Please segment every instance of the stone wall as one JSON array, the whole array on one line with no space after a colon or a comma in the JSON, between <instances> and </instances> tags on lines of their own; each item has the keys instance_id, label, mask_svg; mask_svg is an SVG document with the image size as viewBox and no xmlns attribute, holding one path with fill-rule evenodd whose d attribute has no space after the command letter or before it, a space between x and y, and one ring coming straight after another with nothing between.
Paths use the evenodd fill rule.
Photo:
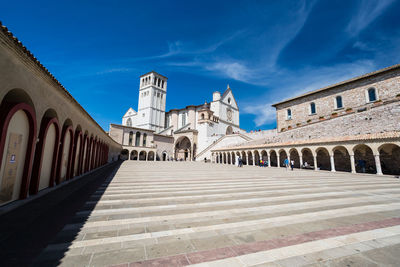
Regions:
<instances>
[{"instance_id":1,"label":"stone wall","mask_svg":"<svg viewBox=\"0 0 400 267\"><path fill-rule=\"evenodd\" d=\"M378 102L395 98L400 92L400 66L395 66L391 69L372 75L365 75L365 77L357 78L350 82L344 82L340 85L334 86L328 89L322 89L318 92L310 94L276 105L277 111L277 128L279 132L287 129L317 121L337 115L343 114L350 108L354 111L359 109L366 108L374 105L374 103L368 103L368 88L375 88L377 93ZM335 103L336 96L342 96L343 108L337 110ZM310 112L310 102L314 102L316 106L316 113L311 115ZM290 107L292 115L290 120L287 117L287 111ZM381 123L387 122L384 119Z\"/></svg>"},{"instance_id":2,"label":"stone wall","mask_svg":"<svg viewBox=\"0 0 400 267\"><path fill-rule=\"evenodd\" d=\"M377 106L371 106L364 111L355 111L352 113L321 121L275 134L259 140L251 141L247 144L256 144L293 141L300 140L314 139L327 137L344 136L395 131L400 131L400 100L392 100Z\"/></svg>"}]
</instances>

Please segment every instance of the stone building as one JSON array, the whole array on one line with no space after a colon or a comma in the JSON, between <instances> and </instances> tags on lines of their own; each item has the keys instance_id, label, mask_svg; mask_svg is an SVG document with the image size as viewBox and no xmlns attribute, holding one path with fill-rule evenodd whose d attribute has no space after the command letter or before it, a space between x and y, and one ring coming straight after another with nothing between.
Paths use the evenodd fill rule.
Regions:
<instances>
[{"instance_id":1,"label":"stone building","mask_svg":"<svg viewBox=\"0 0 400 267\"><path fill-rule=\"evenodd\" d=\"M269 161L269 166L282 167L285 158L293 160L296 167L301 167L305 162L314 169L337 171L364 172L383 174L400 174L400 65L396 65L370 73L298 96L275 104L278 129L267 132L266 137L213 150L213 162L234 164L240 156L246 164L255 165L261 160Z\"/></svg>"},{"instance_id":2,"label":"stone building","mask_svg":"<svg viewBox=\"0 0 400 267\"><path fill-rule=\"evenodd\" d=\"M138 103L138 112L130 107L122 118L122 125L111 124L110 129L110 136L115 140L124 146L124 153L150 153L152 159L166 160L170 159L183 160L202 160L205 158L210 159L211 154L210 150L213 144L226 135L236 134L245 132L239 127L239 109L231 89L229 85L222 95L218 91L213 93L213 99L208 103L200 105L190 105L180 109L175 109L165 112L166 103L167 81L166 77L153 71L140 76L140 83ZM132 146L126 147L129 137L127 137L131 131L134 135L138 132L142 132L151 138L151 142L145 148L141 142L134 142ZM149 159L143 156L138 158L134 156L135 159ZM203 156L199 159L197 155Z\"/></svg>"},{"instance_id":3,"label":"stone building","mask_svg":"<svg viewBox=\"0 0 400 267\"><path fill-rule=\"evenodd\" d=\"M41 63L6 28L0 24L0 206L19 199L24 199L35 194L48 192L50 187L62 186L67 181L118 159L122 147L110 137Z\"/></svg>"}]
</instances>

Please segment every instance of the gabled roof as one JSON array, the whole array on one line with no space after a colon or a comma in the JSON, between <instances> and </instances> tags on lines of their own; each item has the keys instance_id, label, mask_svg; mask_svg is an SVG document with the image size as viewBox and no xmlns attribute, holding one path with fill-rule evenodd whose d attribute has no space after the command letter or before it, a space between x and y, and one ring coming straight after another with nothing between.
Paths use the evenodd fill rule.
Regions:
<instances>
[{"instance_id":1,"label":"gabled roof","mask_svg":"<svg viewBox=\"0 0 400 267\"><path fill-rule=\"evenodd\" d=\"M281 104L297 99L307 96L319 93L320 92L332 89L337 87L364 79L393 70L398 69L400 69L400 64L396 64L396 65L391 66L372 72L359 76L350 79L331 85L315 90L302 94L298 96L281 101L272 105L274 107L276 107Z\"/></svg>"},{"instance_id":2,"label":"gabled roof","mask_svg":"<svg viewBox=\"0 0 400 267\"><path fill-rule=\"evenodd\" d=\"M123 117L123 118L126 117L134 115L138 114L137 113L131 106L127 111ZM127 115L131 110L133 113L134 114L128 115Z\"/></svg>"},{"instance_id":3,"label":"gabled roof","mask_svg":"<svg viewBox=\"0 0 400 267\"><path fill-rule=\"evenodd\" d=\"M221 100L225 98L230 92L232 96L232 101L233 99L235 106L236 104L237 109L239 109L239 107L233 94L233 92L230 87L228 83L227 88L228 89L226 89L221 97Z\"/></svg>"}]
</instances>

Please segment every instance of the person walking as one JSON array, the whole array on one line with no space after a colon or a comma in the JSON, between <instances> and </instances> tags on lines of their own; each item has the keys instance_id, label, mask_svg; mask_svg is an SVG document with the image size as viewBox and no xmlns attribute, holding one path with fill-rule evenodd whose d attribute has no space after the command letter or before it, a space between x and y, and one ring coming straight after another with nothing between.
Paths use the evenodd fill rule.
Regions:
<instances>
[{"instance_id":1,"label":"person walking","mask_svg":"<svg viewBox=\"0 0 400 267\"><path fill-rule=\"evenodd\" d=\"M284 163L286 170L288 170L289 166L289 162L288 158L285 158Z\"/></svg>"},{"instance_id":2,"label":"person walking","mask_svg":"<svg viewBox=\"0 0 400 267\"><path fill-rule=\"evenodd\" d=\"M294 160L291 160L290 163L291 170L293 171L294 167Z\"/></svg>"}]
</instances>

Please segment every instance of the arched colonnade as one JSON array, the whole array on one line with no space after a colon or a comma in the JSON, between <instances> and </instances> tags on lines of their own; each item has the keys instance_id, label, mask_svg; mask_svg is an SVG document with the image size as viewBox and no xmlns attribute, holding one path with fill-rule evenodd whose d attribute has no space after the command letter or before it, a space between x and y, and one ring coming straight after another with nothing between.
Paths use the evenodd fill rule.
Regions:
<instances>
[{"instance_id":1,"label":"arched colonnade","mask_svg":"<svg viewBox=\"0 0 400 267\"><path fill-rule=\"evenodd\" d=\"M251 165L258 166L261 159L268 162L268 167L284 167L284 161L287 157L289 161L293 160L295 168L307 168L317 170L325 170L334 172L339 171L355 173L372 173L380 175L385 174L392 175L396 175L400 174L400 141L397 139L376 142L354 143L349 144L343 143L339 143L321 146L318 145L285 147L262 148L252 149L222 149L212 152L212 162L222 164L237 164L238 157L241 157L244 165Z\"/></svg>"}]
</instances>

